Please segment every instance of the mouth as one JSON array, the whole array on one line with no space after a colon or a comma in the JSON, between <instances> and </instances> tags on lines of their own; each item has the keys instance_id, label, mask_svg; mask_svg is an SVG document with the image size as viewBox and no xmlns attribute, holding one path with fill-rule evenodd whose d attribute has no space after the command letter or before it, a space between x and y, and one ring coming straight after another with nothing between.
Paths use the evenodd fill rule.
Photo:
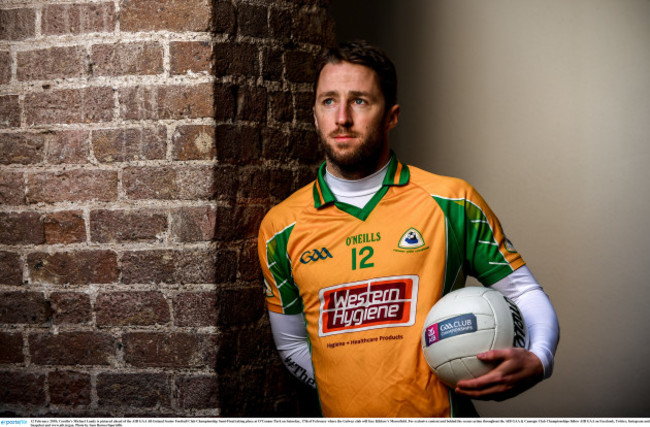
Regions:
<instances>
[{"instance_id":1,"label":"mouth","mask_svg":"<svg viewBox=\"0 0 650 427\"><path fill-rule=\"evenodd\" d=\"M357 138L357 134L345 133L338 133L336 134L332 134L331 137L336 141L340 141L340 142L344 141L348 141Z\"/></svg>"}]
</instances>

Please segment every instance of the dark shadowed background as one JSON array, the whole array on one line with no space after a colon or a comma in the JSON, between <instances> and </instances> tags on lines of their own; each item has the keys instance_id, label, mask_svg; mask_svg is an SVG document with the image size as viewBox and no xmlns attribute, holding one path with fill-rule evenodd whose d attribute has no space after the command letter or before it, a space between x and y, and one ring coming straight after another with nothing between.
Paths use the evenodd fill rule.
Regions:
<instances>
[{"instance_id":1,"label":"dark shadowed background","mask_svg":"<svg viewBox=\"0 0 650 427\"><path fill-rule=\"evenodd\" d=\"M383 47L394 58L400 79L401 120L391 139L399 156L407 162L438 173L466 178L483 194L504 224L505 230L556 307L562 330L553 378L515 399L500 403L481 403L477 406L482 416L603 417L650 416L649 320L650 292L648 288L650 241L650 169L646 166L650 153L650 49L650 2L641 0L497 1L360 0L352 2L333 0L332 7L339 39L365 38Z\"/></svg>"}]
</instances>

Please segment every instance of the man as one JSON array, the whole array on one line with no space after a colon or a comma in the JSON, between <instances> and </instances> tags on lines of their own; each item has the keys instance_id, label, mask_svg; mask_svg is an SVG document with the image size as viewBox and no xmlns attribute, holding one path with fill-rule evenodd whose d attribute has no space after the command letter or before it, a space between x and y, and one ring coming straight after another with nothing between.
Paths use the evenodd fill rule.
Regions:
<instances>
[{"instance_id":1,"label":"man","mask_svg":"<svg viewBox=\"0 0 650 427\"><path fill-rule=\"evenodd\" d=\"M435 175L400 163L390 148L387 133L397 125L400 110L396 97L397 81L394 66L383 52L362 42L344 44L327 52L322 61L315 86L314 118L327 157L315 181L272 209L261 224L258 249L265 281L267 305L276 345L287 367L306 383L317 388L323 415L338 417L392 417L475 416L469 398L501 400L520 393L551 374L559 330L553 306L506 237L496 217L478 193L463 180ZM420 350L420 335L427 312L441 296L463 285L467 274L475 275L483 284L505 293L519 305L528 326L531 343L528 349L493 350L478 357L497 366L492 371L478 378L459 382L456 390L448 390L429 369Z\"/></svg>"}]
</instances>

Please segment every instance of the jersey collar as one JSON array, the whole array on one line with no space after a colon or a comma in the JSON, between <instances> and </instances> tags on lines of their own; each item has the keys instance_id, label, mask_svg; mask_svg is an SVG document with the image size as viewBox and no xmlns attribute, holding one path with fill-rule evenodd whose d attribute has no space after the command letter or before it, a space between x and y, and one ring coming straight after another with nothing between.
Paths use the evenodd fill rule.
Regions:
<instances>
[{"instance_id":1,"label":"jersey collar","mask_svg":"<svg viewBox=\"0 0 650 427\"><path fill-rule=\"evenodd\" d=\"M385 193L390 186L401 186L406 185L409 181L410 175L408 166L399 162L394 152L391 151L391 156L386 174L383 181L381 193ZM317 178L313 186L313 193L315 208L319 209L331 204L337 203L336 197L327 184L325 179L326 169L326 162L323 162L318 171Z\"/></svg>"}]
</instances>

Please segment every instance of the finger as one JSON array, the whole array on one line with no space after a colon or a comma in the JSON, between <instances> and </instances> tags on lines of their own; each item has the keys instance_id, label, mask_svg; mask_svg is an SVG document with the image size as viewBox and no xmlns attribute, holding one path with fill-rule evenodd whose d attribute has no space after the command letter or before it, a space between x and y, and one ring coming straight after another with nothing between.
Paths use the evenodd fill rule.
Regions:
<instances>
[{"instance_id":1,"label":"finger","mask_svg":"<svg viewBox=\"0 0 650 427\"><path fill-rule=\"evenodd\" d=\"M494 370L476 378L462 380L457 383L457 388L468 390L481 390L489 388L494 386L502 382L503 376L497 371Z\"/></svg>"},{"instance_id":2,"label":"finger","mask_svg":"<svg viewBox=\"0 0 650 427\"><path fill-rule=\"evenodd\" d=\"M504 360L508 358L510 354L508 349L503 350L492 350L485 352L477 354L477 358L482 361L487 362L496 362Z\"/></svg>"},{"instance_id":3,"label":"finger","mask_svg":"<svg viewBox=\"0 0 650 427\"><path fill-rule=\"evenodd\" d=\"M460 394L472 399L483 400L492 400L501 401L510 398L517 394L511 387L499 386L494 386L486 389L480 390L469 390L456 388L455 393Z\"/></svg>"},{"instance_id":4,"label":"finger","mask_svg":"<svg viewBox=\"0 0 650 427\"><path fill-rule=\"evenodd\" d=\"M509 382L499 370L493 370L486 374L474 379L459 381L455 390L456 392L472 398L482 398L495 399L495 395L506 392L515 386Z\"/></svg>"},{"instance_id":5,"label":"finger","mask_svg":"<svg viewBox=\"0 0 650 427\"><path fill-rule=\"evenodd\" d=\"M503 376L501 372L503 368L502 364L507 360L504 353L496 349L488 352L478 354L477 358L482 361L492 364L493 368L488 372L478 377L469 379L460 380L458 384L461 388L470 389L477 389L484 388L501 381Z\"/></svg>"}]
</instances>

